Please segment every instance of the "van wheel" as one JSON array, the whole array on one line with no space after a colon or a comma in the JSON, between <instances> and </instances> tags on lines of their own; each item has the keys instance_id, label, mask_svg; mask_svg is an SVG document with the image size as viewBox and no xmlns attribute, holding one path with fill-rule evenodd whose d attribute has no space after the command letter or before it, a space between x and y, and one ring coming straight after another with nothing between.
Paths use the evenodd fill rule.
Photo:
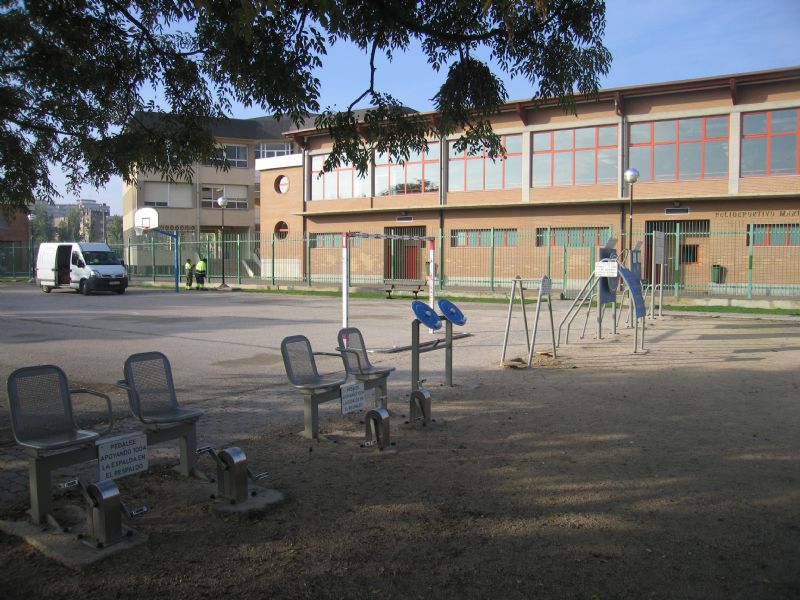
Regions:
<instances>
[{"instance_id":1,"label":"van wheel","mask_svg":"<svg viewBox=\"0 0 800 600\"><path fill-rule=\"evenodd\" d=\"M50 286L42 285L41 288L44 293L50 293L52 288Z\"/></svg>"},{"instance_id":2,"label":"van wheel","mask_svg":"<svg viewBox=\"0 0 800 600\"><path fill-rule=\"evenodd\" d=\"M81 281L79 285L79 292L86 296L90 295L90 290L88 285L86 281Z\"/></svg>"}]
</instances>

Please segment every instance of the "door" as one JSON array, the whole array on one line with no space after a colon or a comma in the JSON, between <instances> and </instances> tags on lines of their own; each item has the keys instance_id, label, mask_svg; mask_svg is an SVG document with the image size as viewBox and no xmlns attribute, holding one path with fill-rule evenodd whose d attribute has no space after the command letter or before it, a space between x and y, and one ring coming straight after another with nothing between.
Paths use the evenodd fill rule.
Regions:
<instances>
[{"instance_id":1,"label":"door","mask_svg":"<svg viewBox=\"0 0 800 600\"><path fill-rule=\"evenodd\" d=\"M384 279L395 279L419 281L423 277L424 269L422 263L424 252L419 251L425 247L425 240L386 239L384 243ZM384 234L399 236L425 236L425 226L421 227L390 227L384 228Z\"/></svg>"}]
</instances>

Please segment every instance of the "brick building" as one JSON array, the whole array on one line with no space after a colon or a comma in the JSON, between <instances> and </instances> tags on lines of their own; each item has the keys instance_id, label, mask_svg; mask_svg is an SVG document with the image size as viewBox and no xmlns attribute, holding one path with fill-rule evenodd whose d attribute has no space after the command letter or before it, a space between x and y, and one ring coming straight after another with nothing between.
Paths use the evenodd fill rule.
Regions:
<instances>
[{"instance_id":1,"label":"brick building","mask_svg":"<svg viewBox=\"0 0 800 600\"><path fill-rule=\"evenodd\" d=\"M649 273L649 234L658 230L672 236L667 283L707 288L710 282L753 289L753 273L779 279L792 290L800 287L800 67L602 90L596 97L577 98L576 114L566 114L552 102L510 101L492 121L508 153L504 161L455 153L451 140L430 140L428 152L401 164L390 156L376 156L366 178L347 167L318 176L331 143L327 136L310 128L286 133L303 153L256 163L261 176L261 229L282 238L296 234L308 239L282 267L292 272L313 270L322 261L334 261L342 230L433 235L440 239L441 280L469 286L485 279L485 274L471 275L474 265L491 261L492 280L507 280L519 273L535 278L547 273L567 273L567 261L590 264L597 247L609 237L620 237L622 248L632 221L632 239L645 242L645 273ZM351 268L355 277L416 279L423 276L425 255L416 243L391 243ZM631 197L622 173L631 166L641 174ZM712 281L712 266L721 268L725 280ZM262 258L271 253L265 236Z\"/></svg>"}]
</instances>

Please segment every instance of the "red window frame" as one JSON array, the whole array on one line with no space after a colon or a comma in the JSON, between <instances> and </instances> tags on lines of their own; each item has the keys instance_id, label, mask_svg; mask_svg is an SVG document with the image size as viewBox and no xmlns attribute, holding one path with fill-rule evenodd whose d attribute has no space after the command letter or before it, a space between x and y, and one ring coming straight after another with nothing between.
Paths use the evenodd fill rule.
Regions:
<instances>
[{"instance_id":1,"label":"red window frame","mask_svg":"<svg viewBox=\"0 0 800 600\"><path fill-rule=\"evenodd\" d=\"M536 135L547 133L550 137L550 149L534 151L534 146L531 142L531 155L542 154L547 154L551 155L549 184L536 187L564 187L578 185L598 185L598 150L617 149L619 144L617 125L602 125L593 127L580 127L567 130L557 130L532 133ZM594 181L590 183L576 183L575 155L576 151L587 151L594 150ZM555 154L572 153L572 182L568 184L554 184L555 166ZM577 146L575 132L580 129L594 129L594 146ZM572 131L572 147L568 149L555 149L555 132ZM599 145L599 129L614 129L616 141L613 145ZM601 182L605 185L613 182ZM533 184L533 176L530 184Z\"/></svg>"},{"instance_id":2,"label":"red window frame","mask_svg":"<svg viewBox=\"0 0 800 600\"><path fill-rule=\"evenodd\" d=\"M464 163L463 172L464 172L461 191L465 192L488 191L495 191L498 189L518 189L522 187L522 180L520 183L507 186L506 181L506 160L501 160L502 169L501 182L500 188L486 188L486 161L490 159L485 149L480 153L473 155L469 155L466 149L457 155L453 155L449 152L454 142L450 141L447 148L448 153L447 159L450 163L459 161ZM482 188L473 190L467 190L467 161L478 161L482 161ZM506 152L506 157L522 157L522 134L509 134L507 135L500 135L504 149L507 145L506 140L511 137L520 137L520 152Z\"/></svg>"},{"instance_id":3,"label":"red window frame","mask_svg":"<svg viewBox=\"0 0 800 600\"><path fill-rule=\"evenodd\" d=\"M439 169L439 162L440 158L427 158L429 151L423 151L420 156L420 160L416 161L409 160L402 163L392 162L392 156L387 154L385 163L378 163L375 160L375 168L386 168L387 172L387 182L389 182L389 193L380 195L402 195L424 193L431 193L439 191L439 187L432 189L421 189L418 191L408 191L408 166L417 164L421 165L423 186L426 181L426 164L428 169L433 168L438 175ZM403 183L404 191L400 192L392 192L391 188L392 174L393 169L403 170ZM429 149L434 146L439 147L439 141L434 142L428 142ZM378 193L376 188L375 194L377 197ZM441 180L438 185L441 186ZM439 156L442 156L440 151Z\"/></svg>"},{"instance_id":4,"label":"red window frame","mask_svg":"<svg viewBox=\"0 0 800 600\"><path fill-rule=\"evenodd\" d=\"M800 246L800 224L786 223L775 223L765 224L760 223L752 225L752 231L748 224L747 246L752 245L756 247L765 247ZM784 237L783 241L773 241L772 227L778 227L785 228ZM762 242L756 242L756 230L759 230L759 236L763 233L764 238ZM797 238L798 242L792 243L793 233Z\"/></svg>"},{"instance_id":5,"label":"red window frame","mask_svg":"<svg viewBox=\"0 0 800 600\"><path fill-rule=\"evenodd\" d=\"M640 147L650 147L650 179L646 180L642 177L641 182L694 181L708 179L724 179L728 177L728 171L723 175L705 177L706 142L730 141L730 118L726 115L711 115L702 117L691 117L684 119L670 119L629 124L629 141L631 137L631 127L648 123L650 131L650 142L629 143L629 148ZM680 164L680 144L701 143L701 161L699 178L681 180L679 176ZM655 179L655 146L675 145L675 179ZM701 138L680 139L680 121L702 119ZM655 142L655 122L674 122L675 136L674 140ZM727 135L710 137L707 136L707 119L727 118Z\"/></svg>"},{"instance_id":6,"label":"red window frame","mask_svg":"<svg viewBox=\"0 0 800 600\"><path fill-rule=\"evenodd\" d=\"M492 229L488 228L480 229L475 227L470 229L453 229L450 233L451 247L460 248L486 248L491 247L493 243L493 239L497 239L498 234L502 235L501 243L495 243L494 247L498 248L503 247L515 247L518 242L518 230L515 228L498 228ZM481 233L487 232L489 239L489 244L483 244ZM472 233L477 234L477 244L470 244L470 238ZM463 233L464 244L458 244L458 235Z\"/></svg>"},{"instance_id":7,"label":"red window frame","mask_svg":"<svg viewBox=\"0 0 800 600\"><path fill-rule=\"evenodd\" d=\"M563 227L541 228L537 228L536 235L536 246L540 247L548 245L545 241L548 231L550 232L550 246L563 246L566 244L558 243L560 237L557 233L562 233L568 242L566 246L576 248L601 247L606 243L600 241L603 234L609 234L609 227L588 226L584 227L578 226L565 226ZM572 233L580 232L581 242L577 245L573 245L569 243ZM586 239L586 230L593 230L595 240L587 246Z\"/></svg>"},{"instance_id":8,"label":"red window frame","mask_svg":"<svg viewBox=\"0 0 800 600\"><path fill-rule=\"evenodd\" d=\"M766 151L766 160L764 173L746 175L741 173L741 162L743 157L740 154L740 176L744 178L755 177L774 177L791 176L800 174L800 108L794 109L797 113L797 124L794 131L772 133L772 114L775 112L781 112L792 108L742 113L741 119L742 129L742 140L746 139L767 138ZM796 137L795 173L771 173L771 150L772 146L771 139L778 137L789 136L794 134ZM748 115L755 115L764 113L767 117L765 133L744 134L744 118Z\"/></svg>"},{"instance_id":9,"label":"red window frame","mask_svg":"<svg viewBox=\"0 0 800 600\"><path fill-rule=\"evenodd\" d=\"M325 198L326 181L325 174L321 176L322 194L322 198L313 198L313 185L314 179L324 172L320 169L315 170L313 166L316 159L321 159L323 165L328 155L325 155L315 155L311 157L310 166L312 181L312 201L332 200L358 198L367 197L355 195L357 177L356 176L355 167L352 165L341 166L328 173L336 174L336 184L337 188L335 198ZM349 196L341 196L338 188L339 172L349 172L351 180L351 188L355 192ZM366 193L369 194L369 189Z\"/></svg>"}]
</instances>

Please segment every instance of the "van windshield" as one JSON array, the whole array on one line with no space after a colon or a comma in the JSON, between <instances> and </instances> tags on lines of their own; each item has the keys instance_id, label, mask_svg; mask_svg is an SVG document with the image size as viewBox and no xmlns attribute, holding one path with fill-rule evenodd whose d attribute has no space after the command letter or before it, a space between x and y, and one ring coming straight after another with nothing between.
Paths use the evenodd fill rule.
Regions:
<instances>
[{"instance_id":1,"label":"van windshield","mask_svg":"<svg viewBox=\"0 0 800 600\"><path fill-rule=\"evenodd\" d=\"M119 265L121 264L119 260L113 252L105 251L84 251L83 254L87 265Z\"/></svg>"}]
</instances>

